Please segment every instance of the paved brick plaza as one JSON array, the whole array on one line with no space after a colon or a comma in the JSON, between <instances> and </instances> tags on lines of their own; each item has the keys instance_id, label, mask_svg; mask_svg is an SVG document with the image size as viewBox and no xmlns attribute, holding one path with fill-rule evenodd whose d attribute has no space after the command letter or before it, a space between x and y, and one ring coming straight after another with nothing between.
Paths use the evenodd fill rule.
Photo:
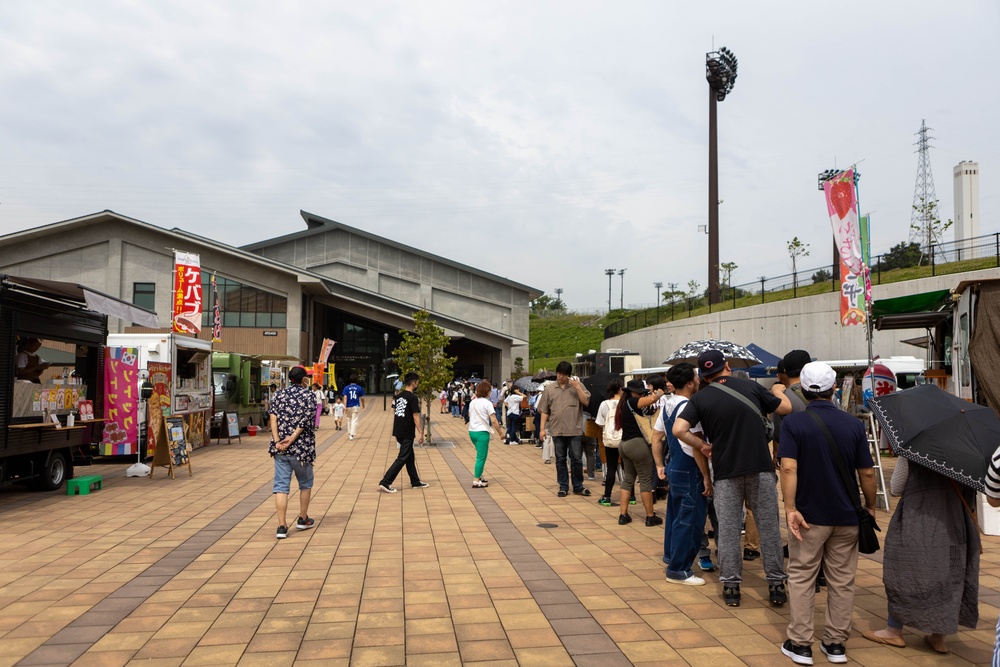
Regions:
<instances>
[{"instance_id":1,"label":"paved brick plaza","mask_svg":"<svg viewBox=\"0 0 1000 667\"><path fill-rule=\"evenodd\" d=\"M0 665L34 665L486 665L792 665L779 651L788 615L767 605L760 560L746 565L741 608L724 607L715 573L703 588L666 585L661 564L662 529L616 525L617 509L596 506L598 482L589 482L593 497L556 498L555 472L532 446L506 447L494 439L487 468L490 489L470 489L474 452L461 420L434 413L436 438L456 443L454 448L418 448L416 465L431 488L412 491L403 472L395 496L377 493L377 483L396 451L389 441L389 414L373 396L354 442L323 417L312 514L318 526L276 541L270 484L272 469L265 436L244 437L241 444L205 447L192 457L193 477L182 471L173 482L159 468L152 479L124 477L125 466L96 466L79 472L104 474L104 489L79 498L7 488L0 491ZM951 639L952 656L938 657L909 631L907 650L876 646L857 636L847 643L850 660L871 666L988 664L997 612L1000 538L986 538L981 580L980 628ZM854 627L882 626L886 612L880 561L861 557ZM818 596L817 627L821 627L824 593ZM817 647L815 664L826 664ZM298 507L292 494L290 517Z\"/></svg>"}]
</instances>

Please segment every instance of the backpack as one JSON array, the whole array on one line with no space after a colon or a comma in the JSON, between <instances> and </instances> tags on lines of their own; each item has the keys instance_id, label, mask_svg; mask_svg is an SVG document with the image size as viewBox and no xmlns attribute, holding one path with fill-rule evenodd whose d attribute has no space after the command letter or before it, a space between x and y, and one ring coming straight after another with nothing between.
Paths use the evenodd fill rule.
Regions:
<instances>
[{"instance_id":1,"label":"backpack","mask_svg":"<svg viewBox=\"0 0 1000 667\"><path fill-rule=\"evenodd\" d=\"M615 429L615 413L617 409L618 401L609 400L609 409L603 429L603 443L605 447L614 448L618 448L622 439L622 429Z\"/></svg>"}]
</instances>

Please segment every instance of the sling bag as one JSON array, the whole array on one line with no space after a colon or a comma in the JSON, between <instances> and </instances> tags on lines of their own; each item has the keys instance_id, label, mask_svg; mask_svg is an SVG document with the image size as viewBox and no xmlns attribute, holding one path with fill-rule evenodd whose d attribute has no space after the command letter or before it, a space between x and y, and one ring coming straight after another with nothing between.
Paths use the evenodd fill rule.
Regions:
<instances>
[{"instance_id":1,"label":"sling bag","mask_svg":"<svg viewBox=\"0 0 1000 667\"><path fill-rule=\"evenodd\" d=\"M859 490L856 482L849 474L840 452L826 424L816 412L807 409L806 413L814 420L824 435L829 445L832 457L837 467L842 482L849 498L853 503L859 521L859 552L866 554L874 553L880 549L876 531L881 532L874 517L867 510L863 509L859 500Z\"/></svg>"},{"instance_id":2,"label":"sling bag","mask_svg":"<svg viewBox=\"0 0 1000 667\"><path fill-rule=\"evenodd\" d=\"M713 382L708 386L718 388L736 398L752 409L761 418L767 440L770 441L773 439L774 431L774 424L764 415L759 407L752 402L745 396L739 392L727 386Z\"/></svg>"}]
</instances>

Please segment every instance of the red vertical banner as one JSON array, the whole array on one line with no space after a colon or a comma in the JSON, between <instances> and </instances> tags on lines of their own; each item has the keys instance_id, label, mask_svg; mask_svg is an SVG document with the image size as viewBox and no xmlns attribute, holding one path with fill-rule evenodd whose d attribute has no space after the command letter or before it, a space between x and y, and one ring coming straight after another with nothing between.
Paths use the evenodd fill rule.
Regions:
<instances>
[{"instance_id":1,"label":"red vertical banner","mask_svg":"<svg viewBox=\"0 0 1000 667\"><path fill-rule=\"evenodd\" d=\"M200 258L197 254L175 251L173 306L173 332L195 335L201 331L202 292Z\"/></svg>"},{"instance_id":2,"label":"red vertical banner","mask_svg":"<svg viewBox=\"0 0 1000 667\"><path fill-rule=\"evenodd\" d=\"M324 385L324 379L325 363L317 363L313 365L313 373L312 377L313 383L322 386Z\"/></svg>"}]
</instances>

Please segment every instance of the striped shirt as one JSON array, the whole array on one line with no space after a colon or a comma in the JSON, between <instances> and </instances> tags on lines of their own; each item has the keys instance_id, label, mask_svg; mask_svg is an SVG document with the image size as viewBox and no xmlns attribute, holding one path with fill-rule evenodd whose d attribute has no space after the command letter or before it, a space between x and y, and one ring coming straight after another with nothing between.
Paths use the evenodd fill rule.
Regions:
<instances>
[{"instance_id":1,"label":"striped shirt","mask_svg":"<svg viewBox=\"0 0 1000 667\"><path fill-rule=\"evenodd\" d=\"M986 495L995 498L1000 498L1000 449L999 447L993 455L987 472L985 484L985 491Z\"/></svg>"}]
</instances>

